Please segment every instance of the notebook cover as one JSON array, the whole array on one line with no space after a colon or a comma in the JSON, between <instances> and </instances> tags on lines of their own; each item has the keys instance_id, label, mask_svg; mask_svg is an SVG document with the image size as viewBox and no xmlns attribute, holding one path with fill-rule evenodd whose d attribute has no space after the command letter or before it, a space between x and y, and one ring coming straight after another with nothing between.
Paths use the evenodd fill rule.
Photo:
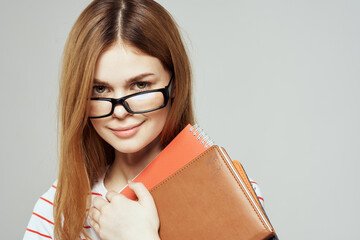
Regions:
<instances>
[{"instance_id":1,"label":"notebook cover","mask_svg":"<svg viewBox=\"0 0 360 240\"><path fill-rule=\"evenodd\" d=\"M161 240L182 240L187 239L208 240L231 239L254 240L269 239L275 235L273 228L259 205L257 200L249 190L246 183L237 172L233 164L223 149L217 146L213 146L204 152L153 188L150 191L155 201L160 220L160 227L159 232Z\"/></svg>"},{"instance_id":2,"label":"notebook cover","mask_svg":"<svg viewBox=\"0 0 360 240\"><path fill-rule=\"evenodd\" d=\"M200 154L205 151L208 146L204 140L194 128L189 124L160 152L160 153L137 177L132 180L138 182L142 182L149 190L166 178L188 163ZM136 196L133 191L131 191L127 185L121 192L121 193L130 199L135 200Z\"/></svg>"}]
</instances>

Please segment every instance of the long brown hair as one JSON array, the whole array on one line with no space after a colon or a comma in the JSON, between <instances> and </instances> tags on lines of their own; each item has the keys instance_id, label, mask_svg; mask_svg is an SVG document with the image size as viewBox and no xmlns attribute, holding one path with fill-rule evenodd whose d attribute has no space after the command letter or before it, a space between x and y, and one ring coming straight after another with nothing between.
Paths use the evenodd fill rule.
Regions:
<instances>
[{"instance_id":1,"label":"long brown hair","mask_svg":"<svg viewBox=\"0 0 360 240\"><path fill-rule=\"evenodd\" d=\"M100 55L110 46L120 40L137 48L143 52L159 59L167 70L174 74L174 82L172 92L175 92L170 112L161 136L161 141L164 147L189 123L194 122L191 94L191 71L188 57L176 24L168 12L157 3L151 0L94 0L81 14L74 25L68 37L64 52L60 87L58 125L59 129L59 153L60 163L54 210L55 227L54 232L56 239L78 239L81 233L87 238L83 228L87 215L87 209L90 205L91 188L95 180L104 173L107 166L112 163L114 156L114 149L98 136L88 119L88 107L93 81L96 62Z\"/></svg>"}]
</instances>

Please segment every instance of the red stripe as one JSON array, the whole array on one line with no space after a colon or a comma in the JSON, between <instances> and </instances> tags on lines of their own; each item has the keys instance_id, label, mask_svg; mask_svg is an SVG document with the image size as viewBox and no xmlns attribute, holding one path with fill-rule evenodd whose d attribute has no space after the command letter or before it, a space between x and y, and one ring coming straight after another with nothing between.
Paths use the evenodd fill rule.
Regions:
<instances>
[{"instance_id":1,"label":"red stripe","mask_svg":"<svg viewBox=\"0 0 360 240\"><path fill-rule=\"evenodd\" d=\"M92 227L90 226L84 226L85 229L90 229Z\"/></svg>"},{"instance_id":2,"label":"red stripe","mask_svg":"<svg viewBox=\"0 0 360 240\"><path fill-rule=\"evenodd\" d=\"M54 185L51 186L56 189L56 186Z\"/></svg>"},{"instance_id":3,"label":"red stripe","mask_svg":"<svg viewBox=\"0 0 360 240\"><path fill-rule=\"evenodd\" d=\"M258 183L254 181L249 181L254 184L258 184Z\"/></svg>"},{"instance_id":4,"label":"red stripe","mask_svg":"<svg viewBox=\"0 0 360 240\"><path fill-rule=\"evenodd\" d=\"M92 195L103 196L101 195L103 194L97 193L92 192Z\"/></svg>"},{"instance_id":5,"label":"red stripe","mask_svg":"<svg viewBox=\"0 0 360 240\"><path fill-rule=\"evenodd\" d=\"M40 197L40 199L52 205L54 204L50 201L42 197Z\"/></svg>"},{"instance_id":6,"label":"red stripe","mask_svg":"<svg viewBox=\"0 0 360 240\"><path fill-rule=\"evenodd\" d=\"M55 224L53 222L49 220L34 212L33 211L33 215L34 215L52 224L53 225Z\"/></svg>"},{"instance_id":7,"label":"red stripe","mask_svg":"<svg viewBox=\"0 0 360 240\"><path fill-rule=\"evenodd\" d=\"M263 201L265 200L263 198L258 196L258 200L259 199Z\"/></svg>"},{"instance_id":8,"label":"red stripe","mask_svg":"<svg viewBox=\"0 0 360 240\"><path fill-rule=\"evenodd\" d=\"M27 228L26 230L33 233L40 235L40 236L52 239L52 237L44 234L42 234L38 232Z\"/></svg>"}]
</instances>

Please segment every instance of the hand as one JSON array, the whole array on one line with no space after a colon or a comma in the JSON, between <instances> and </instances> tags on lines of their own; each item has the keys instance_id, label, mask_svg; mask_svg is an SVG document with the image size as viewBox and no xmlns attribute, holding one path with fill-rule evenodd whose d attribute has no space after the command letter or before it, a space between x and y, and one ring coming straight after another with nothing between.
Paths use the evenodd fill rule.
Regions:
<instances>
[{"instance_id":1,"label":"hand","mask_svg":"<svg viewBox=\"0 0 360 240\"><path fill-rule=\"evenodd\" d=\"M158 215L154 201L150 193L142 183L129 182L128 187L137 194L138 201L134 201L129 199L123 195L115 192L109 191L106 195L108 202L102 198L98 197L94 199L93 206L90 210L89 214L90 218L90 223L102 240L150 240L160 239L158 234L159 226L159 220Z\"/></svg>"}]
</instances>

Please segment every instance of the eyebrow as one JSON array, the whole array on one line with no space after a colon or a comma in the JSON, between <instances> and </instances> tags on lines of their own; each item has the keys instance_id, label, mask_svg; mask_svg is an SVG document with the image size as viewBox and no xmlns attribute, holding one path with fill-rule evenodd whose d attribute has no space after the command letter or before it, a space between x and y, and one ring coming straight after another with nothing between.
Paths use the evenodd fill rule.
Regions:
<instances>
[{"instance_id":1,"label":"eyebrow","mask_svg":"<svg viewBox=\"0 0 360 240\"><path fill-rule=\"evenodd\" d=\"M140 74L131 78L127 79L125 82L128 84L139 81L148 76L152 76L156 74L152 73L143 73L141 74Z\"/></svg>"},{"instance_id":2,"label":"eyebrow","mask_svg":"<svg viewBox=\"0 0 360 240\"><path fill-rule=\"evenodd\" d=\"M125 83L126 85L139 81L148 76L152 76L156 74L153 73L144 73L140 74L125 80ZM94 84L101 84L107 86L111 84L107 83L109 82L103 81L99 79L94 78Z\"/></svg>"}]
</instances>

